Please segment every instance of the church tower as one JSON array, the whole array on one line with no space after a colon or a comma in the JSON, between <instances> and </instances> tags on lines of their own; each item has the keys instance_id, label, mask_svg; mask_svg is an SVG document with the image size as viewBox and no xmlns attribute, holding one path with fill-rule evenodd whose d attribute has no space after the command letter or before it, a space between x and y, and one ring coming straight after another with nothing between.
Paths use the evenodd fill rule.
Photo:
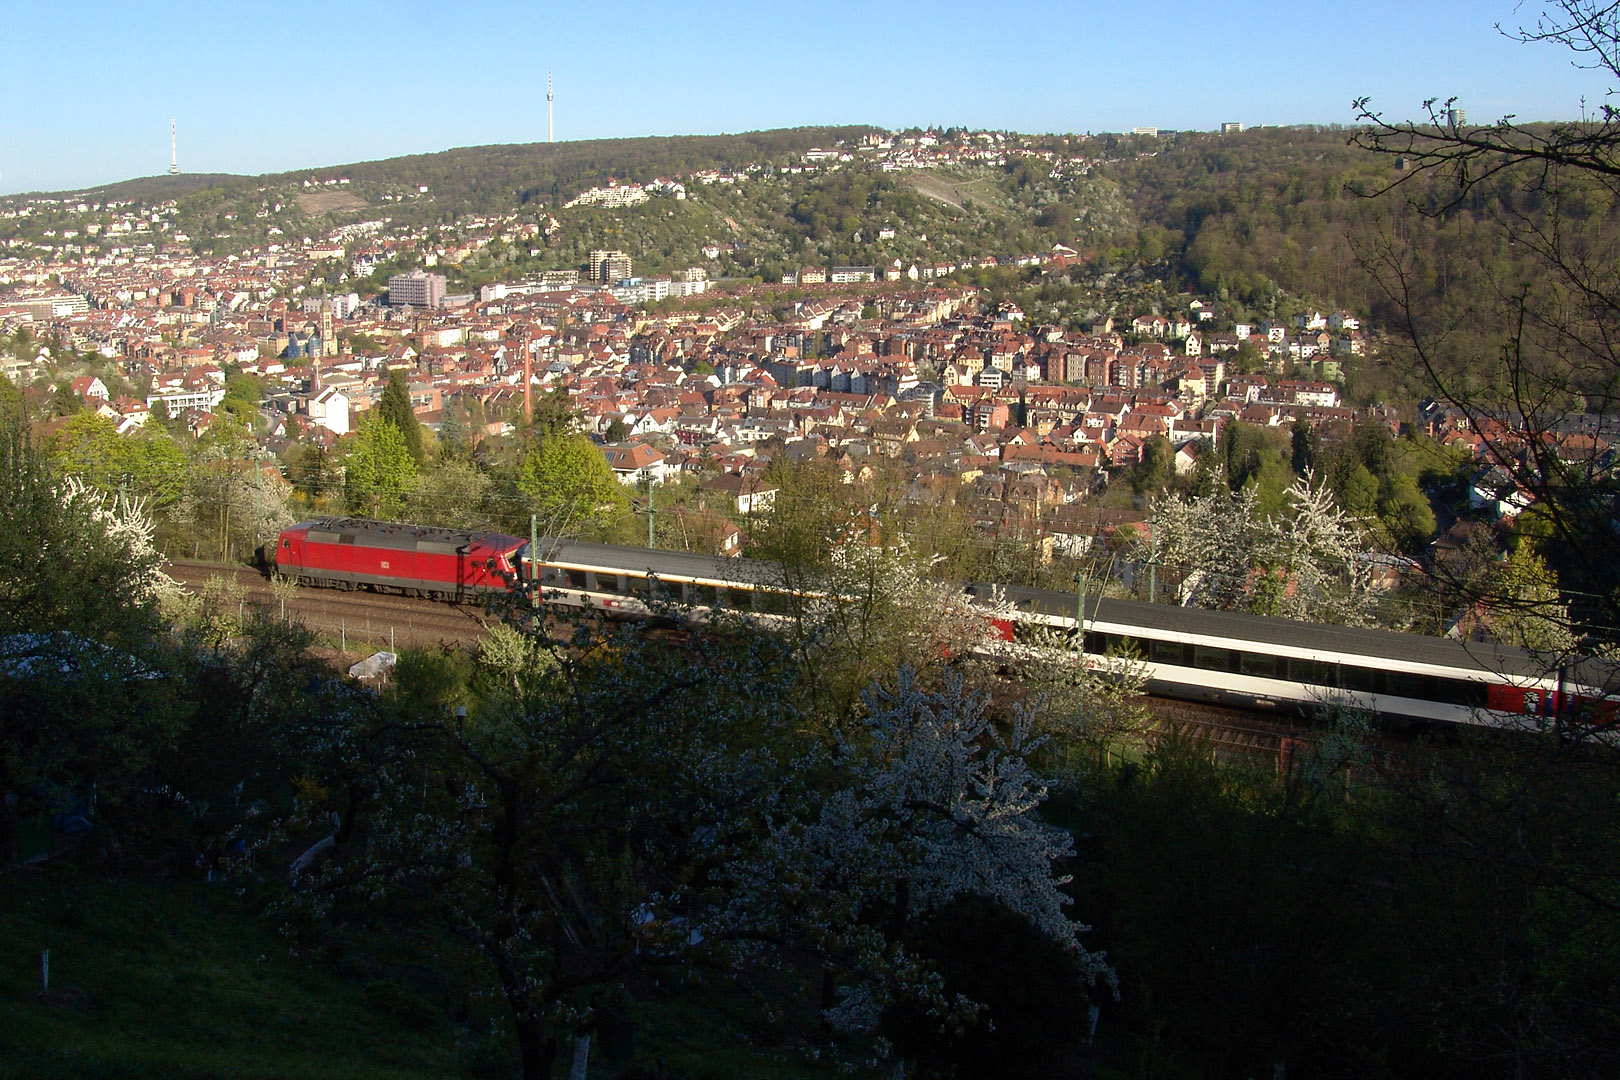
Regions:
<instances>
[{"instance_id":1,"label":"church tower","mask_svg":"<svg viewBox=\"0 0 1620 1080\"><path fill-rule=\"evenodd\" d=\"M338 355L338 345L334 324L333 311L329 299L323 297L319 311L319 334L321 342L321 357L334 357Z\"/></svg>"}]
</instances>

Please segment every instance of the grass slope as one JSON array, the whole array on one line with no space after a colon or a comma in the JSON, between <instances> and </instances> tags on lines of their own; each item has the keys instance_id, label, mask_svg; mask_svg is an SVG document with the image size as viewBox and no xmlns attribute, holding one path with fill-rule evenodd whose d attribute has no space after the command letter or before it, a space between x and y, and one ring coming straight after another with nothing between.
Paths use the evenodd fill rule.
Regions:
<instances>
[{"instance_id":1,"label":"grass slope","mask_svg":"<svg viewBox=\"0 0 1620 1080\"><path fill-rule=\"evenodd\" d=\"M365 1006L362 990L289 955L287 943L249 913L227 885L100 879L61 863L0 877L0 1078L100 1077L370 1078L397 1080L457 1075L456 1033L446 1025L422 1035ZM40 949L50 944L51 993L40 997Z\"/></svg>"}]
</instances>

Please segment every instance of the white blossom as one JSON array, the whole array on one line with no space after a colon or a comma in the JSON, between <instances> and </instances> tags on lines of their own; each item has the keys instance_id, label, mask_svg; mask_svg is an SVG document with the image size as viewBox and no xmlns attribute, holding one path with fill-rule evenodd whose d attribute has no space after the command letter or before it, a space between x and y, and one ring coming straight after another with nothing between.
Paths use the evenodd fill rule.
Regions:
<instances>
[{"instance_id":1,"label":"white blossom","mask_svg":"<svg viewBox=\"0 0 1620 1080\"><path fill-rule=\"evenodd\" d=\"M1286 494L1286 510L1274 516L1261 515L1254 492L1250 488L1233 495L1219 493L1190 499L1166 498L1155 503L1151 534L1141 558L1181 575L1177 598L1187 605L1355 625L1369 622L1366 602L1371 592L1371 573L1361 527L1339 507L1327 487L1309 474L1297 478Z\"/></svg>"},{"instance_id":2,"label":"white blossom","mask_svg":"<svg viewBox=\"0 0 1620 1080\"><path fill-rule=\"evenodd\" d=\"M944 1000L938 980L901 946L891 929L927 915L962 895L988 896L1016 912L1078 956L1090 978L1112 980L1108 966L1079 943L1086 928L1068 918L1060 863L1074 855L1070 835L1037 816L1048 790L1027 761L1040 742L1033 734L1034 713L1020 709L1004 731L987 714L987 697L970 691L960 673L947 671L937 692L921 685L913 668L902 668L892 690L874 685L865 695L866 712L861 730L838 738L823 760L804 762L805 774L837 781L833 794L776 820L764 850L733 865L739 886L730 905L720 913L720 933L800 935L862 976L846 988L829 1018L845 1027L868 1028L886 1003L900 993L920 997L940 1009L959 1008Z\"/></svg>"}]
</instances>

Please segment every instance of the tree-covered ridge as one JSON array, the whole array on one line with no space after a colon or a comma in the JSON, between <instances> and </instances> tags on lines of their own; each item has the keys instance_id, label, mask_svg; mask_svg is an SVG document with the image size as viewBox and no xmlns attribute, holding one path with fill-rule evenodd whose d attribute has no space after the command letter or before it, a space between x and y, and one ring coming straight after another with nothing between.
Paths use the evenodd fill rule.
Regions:
<instances>
[{"instance_id":1,"label":"tree-covered ridge","mask_svg":"<svg viewBox=\"0 0 1620 1080\"><path fill-rule=\"evenodd\" d=\"M79 206L166 206L175 230L200 254L225 254L285 238L408 239L407 247L457 243L504 215L543 231L528 241L502 235L450 270L459 287L584 263L590 249L609 246L630 252L638 270L659 274L702 261L705 248L723 249L716 271L773 281L806 265L932 262L1071 247L1116 269L1139 267L1173 287L1188 284L1257 318L1287 313L1303 303L1391 316L1394 311L1363 265L1394 232L1447 259L1462 285L1489 287L1482 276L1518 257L1480 228L1512 185L1506 176L1453 205L1428 184L1409 185L1402 195L1432 216L1415 218L1401 200L1364 198L1401 178L1402 162L1357 145L1358 127L1298 126L1229 133L1175 132L1149 137L1010 137L992 154L963 153L916 168L860 151L866 127L811 127L730 135L665 137L477 147L256 177L153 177L59 197L26 218L0 218L0 240L39 242L71 225L111 221L108 211L79 211ZM647 182L685 177L688 199L657 197L634 207L562 206L586 188ZM853 160L807 163L804 153L814 147L837 147ZM379 276L420 261L401 249L378 270ZM706 173L736 182L704 184L693 178Z\"/></svg>"}]
</instances>

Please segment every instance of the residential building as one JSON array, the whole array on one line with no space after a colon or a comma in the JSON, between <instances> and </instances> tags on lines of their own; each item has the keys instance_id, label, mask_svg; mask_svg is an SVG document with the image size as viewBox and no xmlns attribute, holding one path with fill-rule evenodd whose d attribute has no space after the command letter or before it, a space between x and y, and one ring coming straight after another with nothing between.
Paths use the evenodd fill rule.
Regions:
<instances>
[{"instance_id":1,"label":"residential building","mask_svg":"<svg viewBox=\"0 0 1620 1080\"><path fill-rule=\"evenodd\" d=\"M591 280L610 284L631 278L633 274L631 257L623 251L603 249L590 251L589 258L589 276Z\"/></svg>"},{"instance_id":2,"label":"residential building","mask_svg":"<svg viewBox=\"0 0 1620 1080\"><path fill-rule=\"evenodd\" d=\"M406 274L390 276L388 285L389 303L391 307L411 307L436 308L440 306L446 293L447 281L444 275L428 273L419 269Z\"/></svg>"},{"instance_id":3,"label":"residential building","mask_svg":"<svg viewBox=\"0 0 1620 1080\"><path fill-rule=\"evenodd\" d=\"M671 467L664 454L656 449L641 443L607 444L601 448L610 467L621 483L628 484L638 483L649 476L654 483L663 483L668 477Z\"/></svg>"}]
</instances>

